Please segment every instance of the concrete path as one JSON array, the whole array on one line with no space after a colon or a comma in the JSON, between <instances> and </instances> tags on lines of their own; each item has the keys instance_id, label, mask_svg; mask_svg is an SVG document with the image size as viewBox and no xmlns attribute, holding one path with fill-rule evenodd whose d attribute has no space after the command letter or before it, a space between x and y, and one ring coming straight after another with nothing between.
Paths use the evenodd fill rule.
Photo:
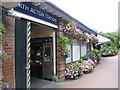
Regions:
<instances>
[{"instance_id":1,"label":"concrete path","mask_svg":"<svg viewBox=\"0 0 120 90\"><path fill-rule=\"evenodd\" d=\"M107 57L103 58L101 62L96 67L93 71L92 73L88 74L86 74L80 77L76 80L65 80L64 82L58 83L52 83L41 88L118 88L118 55L115 56L109 57ZM120 51L119 54L120 56Z\"/></svg>"},{"instance_id":2,"label":"concrete path","mask_svg":"<svg viewBox=\"0 0 120 90\"><path fill-rule=\"evenodd\" d=\"M92 73L83 75L83 76L78 79L74 81L74 80L68 82L61 86L60 88L118 88L118 55L115 56L109 57L107 57L103 58L103 59L100 64L98 64ZM120 51L119 54L120 56Z\"/></svg>"}]
</instances>

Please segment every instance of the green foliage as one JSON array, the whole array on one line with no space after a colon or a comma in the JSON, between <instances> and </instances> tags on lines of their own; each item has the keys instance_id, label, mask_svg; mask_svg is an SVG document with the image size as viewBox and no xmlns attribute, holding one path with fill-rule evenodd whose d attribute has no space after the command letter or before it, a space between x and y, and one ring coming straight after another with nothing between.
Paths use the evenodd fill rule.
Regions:
<instances>
[{"instance_id":1,"label":"green foliage","mask_svg":"<svg viewBox=\"0 0 120 90\"><path fill-rule=\"evenodd\" d=\"M59 43L60 41L61 51L61 55L65 56L66 59L69 55L68 53L69 51L68 49L67 51L68 42L71 41L67 38L69 37L62 36L61 35L60 39Z\"/></svg>"},{"instance_id":2,"label":"green foliage","mask_svg":"<svg viewBox=\"0 0 120 90\"><path fill-rule=\"evenodd\" d=\"M115 44L113 43L109 43L111 44L102 45L101 50L102 55L115 55L117 52L118 51Z\"/></svg>"},{"instance_id":3,"label":"green foliage","mask_svg":"<svg viewBox=\"0 0 120 90\"><path fill-rule=\"evenodd\" d=\"M68 45L69 40L68 37L62 36L60 38L60 45L62 49L66 49Z\"/></svg>"},{"instance_id":4,"label":"green foliage","mask_svg":"<svg viewBox=\"0 0 120 90\"><path fill-rule=\"evenodd\" d=\"M61 53L64 57L65 55L65 58L69 57L68 51L64 50L61 50Z\"/></svg>"},{"instance_id":5,"label":"green foliage","mask_svg":"<svg viewBox=\"0 0 120 90\"><path fill-rule=\"evenodd\" d=\"M97 62L97 58L95 53L91 52L88 52L87 54L89 58L93 60L95 62Z\"/></svg>"},{"instance_id":6,"label":"green foliage","mask_svg":"<svg viewBox=\"0 0 120 90\"><path fill-rule=\"evenodd\" d=\"M86 55L82 56L81 59L86 60L91 59L95 62L97 62L97 58L95 53L91 52L88 51Z\"/></svg>"},{"instance_id":7,"label":"green foliage","mask_svg":"<svg viewBox=\"0 0 120 90\"><path fill-rule=\"evenodd\" d=\"M3 26L5 25L0 24L0 33L4 34L6 30L7 29Z\"/></svg>"},{"instance_id":8,"label":"green foliage","mask_svg":"<svg viewBox=\"0 0 120 90\"><path fill-rule=\"evenodd\" d=\"M3 50L2 52L0 48L0 60L5 61L10 59L10 58L7 54L7 52L6 54Z\"/></svg>"},{"instance_id":9,"label":"green foliage","mask_svg":"<svg viewBox=\"0 0 120 90\"><path fill-rule=\"evenodd\" d=\"M84 64L83 61L82 57L78 62L82 64Z\"/></svg>"},{"instance_id":10,"label":"green foliage","mask_svg":"<svg viewBox=\"0 0 120 90\"><path fill-rule=\"evenodd\" d=\"M119 44L120 38L117 36L120 35L120 32L108 32L106 33L100 32L97 33L99 34L110 39L111 41L117 45Z\"/></svg>"},{"instance_id":11,"label":"green foliage","mask_svg":"<svg viewBox=\"0 0 120 90\"><path fill-rule=\"evenodd\" d=\"M5 25L0 24L0 44L2 44L2 35L5 33L6 29L4 26Z\"/></svg>"},{"instance_id":12,"label":"green foliage","mask_svg":"<svg viewBox=\"0 0 120 90\"><path fill-rule=\"evenodd\" d=\"M2 82L0 82L0 88L6 88L6 83Z\"/></svg>"},{"instance_id":13,"label":"green foliage","mask_svg":"<svg viewBox=\"0 0 120 90\"><path fill-rule=\"evenodd\" d=\"M95 49L91 52L93 52L95 54L98 61L101 60L101 52L99 50Z\"/></svg>"},{"instance_id":14,"label":"green foliage","mask_svg":"<svg viewBox=\"0 0 120 90\"><path fill-rule=\"evenodd\" d=\"M87 55L85 55L80 58L84 60L85 60L89 59L89 56Z\"/></svg>"}]
</instances>

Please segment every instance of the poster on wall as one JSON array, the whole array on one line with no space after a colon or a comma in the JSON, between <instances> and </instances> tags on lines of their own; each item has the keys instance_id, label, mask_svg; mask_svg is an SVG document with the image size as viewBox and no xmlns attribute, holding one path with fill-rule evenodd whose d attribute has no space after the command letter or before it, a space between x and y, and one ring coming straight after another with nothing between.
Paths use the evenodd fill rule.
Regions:
<instances>
[{"instance_id":1,"label":"poster on wall","mask_svg":"<svg viewBox=\"0 0 120 90\"><path fill-rule=\"evenodd\" d=\"M70 52L68 52L69 56L70 57L66 58L66 63L70 63L71 62L71 44L69 44L68 47L68 49Z\"/></svg>"},{"instance_id":2,"label":"poster on wall","mask_svg":"<svg viewBox=\"0 0 120 90\"><path fill-rule=\"evenodd\" d=\"M75 45L74 43L72 47L73 53L73 61L76 61L80 59L80 45Z\"/></svg>"},{"instance_id":3,"label":"poster on wall","mask_svg":"<svg viewBox=\"0 0 120 90\"><path fill-rule=\"evenodd\" d=\"M87 51L87 47L86 44L82 44L84 45L81 45L81 56L82 56L86 55Z\"/></svg>"}]
</instances>

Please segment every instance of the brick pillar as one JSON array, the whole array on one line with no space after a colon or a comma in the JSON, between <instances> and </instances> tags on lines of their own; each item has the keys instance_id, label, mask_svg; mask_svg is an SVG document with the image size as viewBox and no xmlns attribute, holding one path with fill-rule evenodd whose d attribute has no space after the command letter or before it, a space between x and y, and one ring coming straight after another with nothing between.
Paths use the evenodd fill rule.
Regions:
<instances>
[{"instance_id":1,"label":"brick pillar","mask_svg":"<svg viewBox=\"0 0 120 90\"><path fill-rule=\"evenodd\" d=\"M64 71L65 73L65 58L64 57L60 55L60 49L59 51L60 47L61 46L58 46L57 51L58 49L58 56L57 54L58 62L58 78L60 83L61 81L65 80ZM61 23L60 22L57 35L58 37L57 36L58 41L57 39L58 43L59 44L60 35L61 36L63 36L63 24Z\"/></svg>"},{"instance_id":2,"label":"brick pillar","mask_svg":"<svg viewBox=\"0 0 120 90\"><path fill-rule=\"evenodd\" d=\"M14 39L15 25L15 18L7 16L5 16L3 20L3 24L5 25L6 31L3 37L4 42L8 42L8 46L5 46L3 47L5 51L10 57L11 59L8 61L9 60L2 62L2 67L3 81L9 84L11 88L14 88L14 82L15 84L14 80L15 76L15 72L14 68L15 70L14 66L15 68L14 63Z\"/></svg>"}]
</instances>

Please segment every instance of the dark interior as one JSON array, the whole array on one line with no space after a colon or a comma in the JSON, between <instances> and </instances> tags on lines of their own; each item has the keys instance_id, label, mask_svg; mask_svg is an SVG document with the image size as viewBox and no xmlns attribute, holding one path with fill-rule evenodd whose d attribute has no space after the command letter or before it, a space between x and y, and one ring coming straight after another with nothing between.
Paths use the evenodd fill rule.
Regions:
<instances>
[{"instance_id":1,"label":"dark interior","mask_svg":"<svg viewBox=\"0 0 120 90\"><path fill-rule=\"evenodd\" d=\"M30 62L31 68L31 77L33 78L44 79L48 79L46 80L52 79L48 77L53 75L52 74L52 73L53 72L48 69L49 71L48 71L47 70L46 68L48 67L49 68L50 63L52 66L51 60L52 62L51 53L52 55L51 51L52 52L51 48L52 49L50 45L48 44L51 43L52 43L52 38L50 37L48 38L39 38L31 39L31 64ZM49 72L50 71L50 72L51 75L45 76L48 74L49 74ZM46 42L48 46L44 46L46 45ZM47 72L48 72L47 74L46 72ZM49 66L46 66L47 65Z\"/></svg>"}]
</instances>

